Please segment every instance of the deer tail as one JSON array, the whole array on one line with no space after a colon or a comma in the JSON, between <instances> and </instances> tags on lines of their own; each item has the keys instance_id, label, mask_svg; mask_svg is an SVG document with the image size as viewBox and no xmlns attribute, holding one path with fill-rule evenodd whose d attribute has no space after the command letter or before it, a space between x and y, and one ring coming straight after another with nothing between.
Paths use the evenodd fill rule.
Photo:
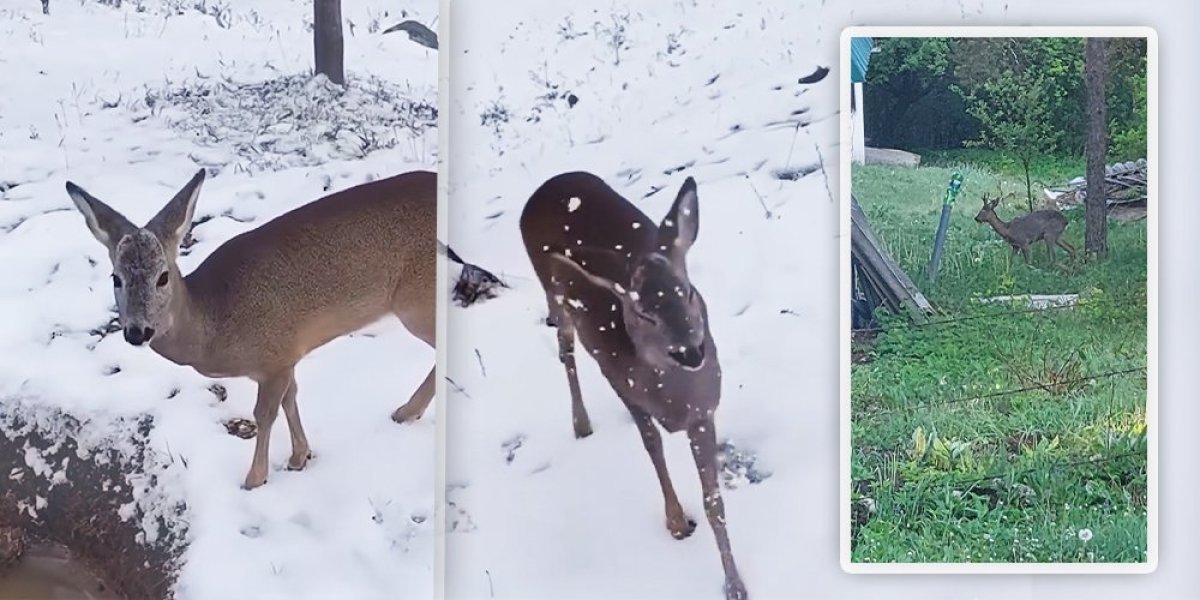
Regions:
<instances>
[{"instance_id":1,"label":"deer tail","mask_svg":"<svg viewBox=\"0 0 1200 600\"><path fill-rule=\"evenodd\" d=\"M452 290L452 298L456 304L462 307L467 307L496 297L502 288L510 287L498 277L483 268L465 261L450 246L438 241L438 252L462 267Z\"/></svg>"}]
</instances>

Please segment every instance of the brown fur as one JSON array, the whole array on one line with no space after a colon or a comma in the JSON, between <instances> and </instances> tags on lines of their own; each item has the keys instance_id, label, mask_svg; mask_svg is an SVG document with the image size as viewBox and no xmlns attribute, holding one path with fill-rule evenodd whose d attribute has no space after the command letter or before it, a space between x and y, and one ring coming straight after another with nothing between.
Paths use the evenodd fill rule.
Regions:
<instances>
[{"instance_id":1,"label":"brown fur","mask_svg":"<svg viewBox=\"0 0 1200 600\"><path fill-rule=\"evenodd\" d=\"M547 296L551 324L557 325L560 357L567 374L576 437L585 437L593 431L582 400L573 353L576 334L633 417L655 469L664 498L667 528L678 540L689 536L696 526L681 507L667 471L658 424L669 432L687 431L704 492L704 509L716 538L725 574L727 598L747 598L730 549L718 479L719 466L714 416L720 398L721 372L703 298L687 278L685 256L698 231L698 208L694 181L689 177L660 227L653 224L644 214L593 174L577 172L557 176L544 183L529 199L519 222L527 252Z\"/></svg>"},{"instance_id":2,"label":"brown fur","mask_svg":"<svg viewBox=\"0 0 1200 600\"><path fill-rule=\"evenodd\" d=\"M1051 262L1056 262L1054 246L1058 245L1068 252L1072 259L1076 259L1076 251L1066 240L1061 237L1068 223L1067 219L1057 210L1039 210L1015 218L1009 222L1004 221L993 211L1001 199L990 199L985 195L983 199L983 206L975 218L977 222L990 224L997 234L1012 246L1013 256L1020 251L1028 265L1031 261L1030 245L1044 239Z\"/></svg>"}]
</instances>

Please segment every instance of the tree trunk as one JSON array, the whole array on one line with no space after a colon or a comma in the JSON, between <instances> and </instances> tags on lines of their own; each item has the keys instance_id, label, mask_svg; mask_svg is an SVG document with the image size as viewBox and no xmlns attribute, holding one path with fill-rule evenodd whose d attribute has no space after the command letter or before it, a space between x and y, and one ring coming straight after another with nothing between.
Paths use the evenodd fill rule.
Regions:
<instances>
[{"instance_id":1,"label":"tree trunk","mask_svg":"<svg viewBox=\"0 0 1200 600\"><path fill-rule=\"evenodd\" d=\"M1027 200L1029 212L1034 212L1034 207L1032 190L1031 175L1030 171L1031 165L1031 159L1028 157L1022 157L1022 163L1024 171L1027 191Z\"/></svg>"},{"instance_id":2,"label":"tree trunk","mask_svg":"<svg viewBox=\"0 0 1200 600\"><path fill-rule=\"evenodd\" d=\"M1085 53L1085 67L1084 72L1087 100L1086 177L1086 220L1085 251L1087 255L1096 259L1104 259L1107 254L1107 217L1105 183L1105 168L1107 144L1105 91L1107 70L1106 38L1088 38Z\"/></svg>"},{"instance_id":3,"label":"tree trunk","mask_svg":"<svg viewBox=\"0 0 1200 600\"><path fill-rule=\"evenodd\" d=\"M315 70L316 74L323 74L331 81L339 85L345 85L343 58L343 42L340 0L314 0L314 36Z\"/></svg>"}]
</instances>

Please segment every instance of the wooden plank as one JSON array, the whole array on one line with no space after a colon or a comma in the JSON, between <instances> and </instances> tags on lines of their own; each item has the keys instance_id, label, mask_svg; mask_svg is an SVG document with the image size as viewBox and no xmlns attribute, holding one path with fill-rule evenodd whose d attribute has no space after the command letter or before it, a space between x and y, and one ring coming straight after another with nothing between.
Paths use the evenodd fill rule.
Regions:
<instances>
[{"instance_id":1,"label":"wooden plank","mask_svg":"<svg viewBox=\"0 0 1200 600\"><path fill-rule=\"evenodd\" d=\"M871 229L867 218L853 194L851 198L852 228L851 234L852 253L863 264L865 272L871 284L880 290L891 310L898 312L903 310L916 322L924 322L934 311L932 306L908 276L886 253Z\"/></svg>"}]
</instances>

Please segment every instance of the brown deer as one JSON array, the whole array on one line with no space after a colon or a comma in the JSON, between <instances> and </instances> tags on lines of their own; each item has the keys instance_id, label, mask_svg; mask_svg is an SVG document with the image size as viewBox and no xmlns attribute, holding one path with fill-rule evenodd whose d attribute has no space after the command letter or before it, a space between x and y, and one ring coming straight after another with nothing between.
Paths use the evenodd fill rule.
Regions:
<instances>
[{"instance_id":1,"label":"brown deer","mask_svg":"<svg viewBox=\"0 0 1200 600\"><path fill-rule=\"evenodd\" d=\"M975 217L976 222L990 224L997 234L1012 246L1012 256L1021 251L1027 264L1031 262L1030 244L1044 239L1052 264L1056 262L1054 246L1058 245L1068 252L1073 261L1076 257L1076 249L1061 237L1068 223L1066 217L1056 210L1049 209L1035 211L1015 218L1009 222L1002 221L994 210L1002 198L998 197L993 199L984 194L982 207Z\"/></svg>"},{"instance_id":2,"label":"brown deer","mask_svg":"<svg viewBox=\"0 0 1200 600\"><path fill-rule=\"evenodd\" d=\"M435 343L436 173L412 172L345 189L295 209L221 244L190 275L182 276L176 262L179 246L190 229L205 171L201 170L142 228L70 181L66 190L96 238L107 247L113 270L112 280L119 320L126 340L135 346L146 345L167 359L211 377L249 377L259 384L254 412L257 429L254 457L243 486L250 490L267 482L270 432L281 405L290 431L292 452L286 468L300 471L313 456L300 420L294 366L312 350L391 314L399 318L409 332L432 347ZM409 399L391 415L399 423L420 419L434 395L433 368Z\"/></svg>"},{"instance_id":3,"label":"brown deer","mask_svg":"<svg viewBox=\"0 0 1200 600\"><path fill-rule=\"evenodd\" d=\"M523 211L519 223L525 247L548 300L549 323L556 326L560 360L565 366L570 393L575 436L582 439L593 432L582 398L573 354L576 335L596 361L607 380L631 414L657 474L664 500L667 530L677 539L687 538L696 526L683 510L671 483L656 422L668 432L686 430L703 489L705 512L715 536L725 574L726 598L741 599L748 597L731 553L718 477L720 468L714 417L720 398L721 375L716 346L709 330L706 303L689 280L685 258L698 233L697 183L690 176L683 184L670 210L658 226L595 175L574 171L551 178L532 194Z\"/></svg>"}]
</instances>

